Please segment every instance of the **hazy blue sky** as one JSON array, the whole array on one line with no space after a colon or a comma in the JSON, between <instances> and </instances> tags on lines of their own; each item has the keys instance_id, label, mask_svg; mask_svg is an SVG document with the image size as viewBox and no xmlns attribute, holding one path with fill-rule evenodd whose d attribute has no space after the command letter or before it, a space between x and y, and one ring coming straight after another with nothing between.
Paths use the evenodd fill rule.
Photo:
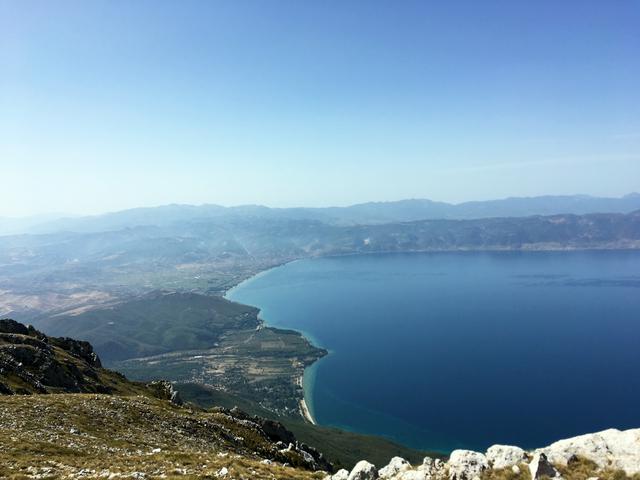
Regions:
<instances>
[{"instance_id":1,"label":"hazy blue sky","mask_svg":"<svg viewBox=\"0 0 640 480\"><path fill-rule=\"evenodd\" d=\"M453 202L518 195L577 193L617 196L640 188L640 2L635 0L427 1L272 0L188 1L58 1L0 0L0 215L22 215L53 211L86 213L168 203L257 203L275 206L348 204L364 201L422 197Z\"/></svg>"}]
</instances>

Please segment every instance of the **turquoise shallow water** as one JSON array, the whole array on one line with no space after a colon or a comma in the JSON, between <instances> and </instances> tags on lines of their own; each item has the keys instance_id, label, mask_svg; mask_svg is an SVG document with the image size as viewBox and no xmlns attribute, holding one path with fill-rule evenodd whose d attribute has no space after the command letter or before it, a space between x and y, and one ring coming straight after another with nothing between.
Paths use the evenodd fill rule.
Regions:
<instances>
[{"instance_id":1,"label":"turquoise shallow water","mask_svg":"<svg viewBox=\"0 0 640 480\"><path fill-rule=\"evenodd\" d=\"M257 306L269 325L297 329L331 352L305 375L306 400L317 422L364 433L381 434L412 447L446 451L460 447L482 449L494 443L510 443L533 448L564 437L611 427L623 428L640 427L640 252L535 252L477 253L387 254L303 260L279 267L244 283L229 292L229 299Z\"/></svg>"}]
</instances>

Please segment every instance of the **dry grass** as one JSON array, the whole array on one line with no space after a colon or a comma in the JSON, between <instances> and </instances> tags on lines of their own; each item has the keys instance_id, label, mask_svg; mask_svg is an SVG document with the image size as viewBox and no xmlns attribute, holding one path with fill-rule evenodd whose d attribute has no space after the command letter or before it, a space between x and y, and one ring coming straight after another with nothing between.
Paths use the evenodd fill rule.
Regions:
<instances>
[{"instance_id":1,"label":"dry grass","mask_svg":"<svg viewBox=\"0 0 640 480\"><path fill-rule=\"evenodd\" d=\"M565 466L558 466L557 468L566 480L586 480L589 478L596 477L601 480L640 480L640 474L636 474L632 476L628 476L624 471L609 469L599 470L597 465L594 462L587 459L578 457L572 460Z\"/></svg>"},{"instance_id":2,"label":"dry grass","mask_svg":"<svg viewBox=\"0 0 640 480\"><path fill-rule=\"evenodd\" d=\"M47 479L68 478L216 478L222 468L228 469L225 479L307 479L322 478L323 474L292 468L277 462L263 463L264 459L273 458L274 448L251 429L230 421L224 414L199 412L173 406L167 402L143 397L119 397L103 395L66 395L0 396L0 479L39 478Z\"/></svg>"},{"instance_id":3,"label":"dry grass","mask_svg":"<svg viewBox=\"0 0 640 480\"><path fill-rule=\"evenodd\" d=\"M608 469L599 470L597 465L593 462L584 458L576 458L568 463L566 466L556 466L564 480L586 480L590 478L597 478L600 480L640 480L640 473L629 477L624 471ZM484 480L531 480L531 476L527 464L519 465L520 473L514 473L511 468L492 470L488 470L483 473L481 479ZM542 480L550 480L545 477Z\"/></svg>"},{"instance_id":4,"label":"dry grass","mask_svg":"<svg viewBox=\"0 0 640 480\"><path fill-rule=\"evenodd\" d=\"M511 468L497 469L493 470L493 469L485 471L481 476L482 480L530 480L531 478L528 468L527 464L523 464L525 463L519 465L520 472L515 474Z\"/></svg>"}]
</instances>

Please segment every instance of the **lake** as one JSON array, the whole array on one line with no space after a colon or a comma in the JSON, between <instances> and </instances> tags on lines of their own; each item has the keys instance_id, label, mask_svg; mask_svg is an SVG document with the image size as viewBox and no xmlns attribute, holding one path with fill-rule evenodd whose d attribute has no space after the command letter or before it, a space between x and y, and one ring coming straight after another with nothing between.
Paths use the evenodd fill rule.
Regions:
<instances>
[{"instance_id":1,"label":"lake","mask_svg":"<svg viewBox=\"0 0 640 480\"><path fill-rule=\"evenodd\" d=\"M302 331L312 342L331 351L305 373L305 397L316 422L363 433L382 435L412 447L446 452L456 448L483 449L494 443L514 444L528 448L542 446L558 439L612 427L621 428L640 427L640 252L620 251L583 252L417 253L349 256L301 260L267 271L230 290L229 299L258 307L268 325Z\"/></svg>"}]
</instances>

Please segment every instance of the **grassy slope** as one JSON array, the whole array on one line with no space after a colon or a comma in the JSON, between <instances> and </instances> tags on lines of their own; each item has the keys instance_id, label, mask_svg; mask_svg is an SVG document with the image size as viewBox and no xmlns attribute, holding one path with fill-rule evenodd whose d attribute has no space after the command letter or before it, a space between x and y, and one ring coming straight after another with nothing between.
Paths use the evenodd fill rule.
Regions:
<instances>
[{"instance_id":1,"label":"grassy slope","mask_svg":"<svg viewBox=\"0 0 640 480\"><path fill-rule=\"evenodd\" d=\"M175 478L188 479L215 478L222 468L228 469L227 480L266 479L299 480L322 479L325 474L286 467L281 463L263 463L274 448L249 427L231 419L222 412L204 412L194 409L176 407L168 402L141 396L130 397L90 394L52 394L25 396L0 396L0 478L14 480L32 478ZM607 470L598 472L593 462L577 459L559 470L565 480L586 480L594 476L604 480L640 480L640 475L628 476L621 471ZM526 465L522 463L520 473L516 474L509 469L488 471L481 475L482 480L530 480ZM361 454L366 457L366 447Z\"/></svg>"},{"instance_id":2,"label":"grassy slope","mask_svg":"<svg viewBox=\"0 0 640 480\"><path fill-rule=\"evenodd\" d=\"M159 354L179 350L187 350L209 348L219 341L222 334L229 330L248 328L255 328L259 323L256 308L228 301L220 297L199 295L184 293L153 293L137 299L121 303L108 308L102 308L91 310L75 315L52 317L39 323L38 328L50 335L71 337L88 341L92 344L104 362Z\"/></svg>"},{"instance_id":3,"label":"grassy slope","mask_svg":"<svg viewBox=\"0 0 640 480\"><path fill-rule=\"evenodd\" d=\"M95 309L74 315L51 317L37 326L46 333L89 341L105 364L133 379L140 380L165 379L171 381L204 383L258 402L279 413L296 414L302 394L297 381L306 366L326 352L311 345L301 334L289 330L262 328L256 308L228 301L224 298L187 293L168 293L157 292L104 308Z\"/></svg>"},{"instance_id":4,"label":"grassy slope","mask_svg":"<svg viewBox=\"0 0 640 480\"><path fill-rule=\"evenodd\" d=\"M359 434L331 428L316 426L294 418L280 417L276 416L271 412L261 408L253 402L230 394L194 384L177 384L177 388L185 400L191 401L205 408L217 405L229 408L237 407L250 414L278 420L294 433L299 440L314 447L325 455L336 467L349 469L360 460L365 459L379 466L386 465L393 456L400 456L415 464L420 464L425 456L438 457L442 455L418 451L399 445L381 437Z\"/></svg>"},{"instance_id":5,"label":"grassy slope","mask_svg":"<svg viewBox=\"0 0 640 480\"><path fill-rule=\"evenodd\" d=\"M189 478L214 478L220 469L227 468L230 473L224 478L281 479L304 479L322 478L323 474L286 467L279 463L263 464L262 458L270 458L274 447L256 434L252 429L232 421L224 414L215 412L207 413L174 406L168 402L141 396L128 397L88 394L54 394L25 396L0 396L0 478L17 479L32 478L39 474L44 478L69 478L79 474L85 478L109 478L132 475L136 478Z\"/></svg>"}]
</instances>

